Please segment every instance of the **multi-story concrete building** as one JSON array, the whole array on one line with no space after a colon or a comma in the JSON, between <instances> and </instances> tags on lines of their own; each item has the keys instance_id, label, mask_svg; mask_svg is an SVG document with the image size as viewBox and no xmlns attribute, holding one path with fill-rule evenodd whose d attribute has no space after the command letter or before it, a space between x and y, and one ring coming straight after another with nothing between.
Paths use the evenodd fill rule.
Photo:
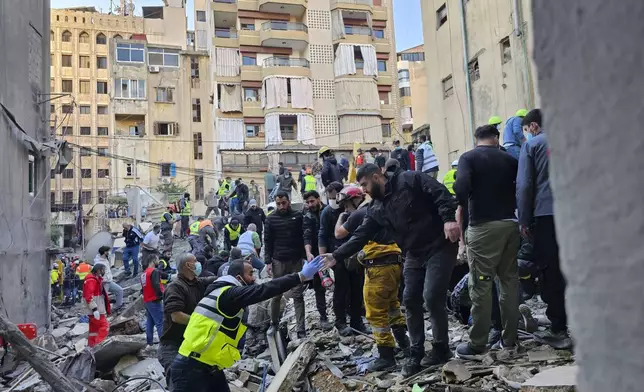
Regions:
<instances>
[{"instance_id":1,"label":"multi-story concrete building","mask_svg":"<svg viewBox=\"0 0 644 392\"><path fill-rule=\"evenodd\" d=\"M508 1L504 0L475 1L461 0L430 0L421 2L424 34L425 61L427 76L429 121L433 143L439 159L442 172L448 170L450 162L456 159L466 150L473 147L473 132L477 126L486 124L490 117L496 115L505 119L514 115L519 108L533 108L535 97L528 53L527 39L531 34L531 0Z\"/></svg>"},{"instance_id":2,"label":"multi-story concrete building","mask_svg":"<svg viewBox=\"0 0 644 392\"><path fill-rule=\"evenodd\" d=\"M56 153L48 128L49 107L47 102L49 98L49 42L48 38L50 5L48 0L5 0L0 2L0 47L4 52L0 60L0 178L5 194L0 200L0 293L2 312L14 323L35 323L41 331L49 327L50 319L50 293L47 250L49 246L49 200L47 190L50 153Z\"/></svg>"},{"instance_id":3,"label":"multi-story concrete building","mask_svg":"<svg viewBox=\"0 0 644 392\"><path fill-rule=\"evenodd\" d=\"M109 196L122 195L126 187L135 186L152 191L156 186L173 182L187 188L196 200L202 199L206 188L215 185L213 142L213 128L209 107L210 87L209 58L207 52L195 50L194 41L187 36L186 11L182 0L167 0L164 6L143 7L143 16L101 14L92 7L52 10L51 44L52 49L51 90L66 95L52 102L52 127L75 146L73 162L51 182L51 204L65 206L76 205L79 197L85 211L95 216L103 210L94 206L108 202ZM59 215L66 231L71 232L70 216Z\"/></svg>"},{"instance_id":4,"label":"multi-story concrete building","mask_svg":"<svg viewBox=\"0 0 644 392\"><path fill-rule=\"evenodd\" d=\"M317 160L317 149L323 145L348 153L356 141L364 148L390 146L391 136L401 132L399 118L392 0L195 0L195 35L197 48L210 50L213 80L212 89L215 130L217 169L234 177L262 179L268 170L275 172L279 161L293 169Z\"/></svg>"},{"instance_id":5,"label":"multi-story concrete building","mask_svg":"<svg viewBox=\"0 0 644 392\"><path fill-rule=\"evenodd\" d=\"M397 57L398 79L401 125L405 133L421 129L425 125L429 123L429 113L427 101L428 96L427 85L427 75L425 67L425 53L423 44L398 52Z\"/></svg>"}]
</instances>

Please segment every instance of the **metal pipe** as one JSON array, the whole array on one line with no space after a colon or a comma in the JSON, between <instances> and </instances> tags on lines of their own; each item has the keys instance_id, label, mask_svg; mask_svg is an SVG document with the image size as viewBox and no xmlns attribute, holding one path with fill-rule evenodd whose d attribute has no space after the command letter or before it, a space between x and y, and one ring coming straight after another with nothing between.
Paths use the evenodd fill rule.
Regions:
<instances>
[{"instance_id":1,"label":"metal pipe","mask_svg":"<svg viewBox=\"0 0 644 392\"><path fill-rule=\"evenodd\" d=\"M470 122L469 130L473 148L476 144L474 134L474 127L475 122L473 116L473 106L471 85L471 81L469 71L469 60L468 47L467 32L465 16L465 5L463 0L459 0L460 6L460 17L463 49L464 65L465 80L467 100L468 115Z\"/></svg>"},{"instance_id":2,"label":"metal pipe","mask_svg":"<svg viewBox=\"0 0 644 392\"><path fill-rule=\"evenodd\" d=\"M519 5L519 0L513 0L513 16L514 30L515 36L520 37L522 34L520 27Z\"/></svg>"}]
</instances>

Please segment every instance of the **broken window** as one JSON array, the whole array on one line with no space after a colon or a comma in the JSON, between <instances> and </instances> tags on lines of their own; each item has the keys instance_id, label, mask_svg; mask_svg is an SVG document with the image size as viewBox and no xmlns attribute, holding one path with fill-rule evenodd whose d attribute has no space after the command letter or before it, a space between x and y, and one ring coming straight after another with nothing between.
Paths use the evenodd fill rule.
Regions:
<instances>
[{"instance_id":1,"label":"broken window","mask_svg":"<svg viewBox=\"0 0 644 392\"><path fill-rule=\"evenodd\" d=\"M84 205L93 203L92 202L92 192L90 191L82 191L81 194L81 204L85 204Z\"/></svg>"},{"instance_id":2,"label":"broken window","mask_svg":"<svg viewBox=\"0 0 644 392\"><path fill-rule=\"evenodd\" d=\"M109 169L98 169L97 172L97 178L105 178L109 177Z\"/></svg>"},{"instance_id":3,"label":"broken window","mask_svg":"<svg viewBox=\"0 0 644 392\"><path fill-rule=\"evenodd\" d=\"M178 123L173 123L155 122L154 127L154 134L160 136L174 136L178 135L179 131L179 127Z\"/></svg>"},{"instance_id":4,"label":"broken window","mask_svg":"<svg viewBox=\"0 0 644 392\"><path fill-rule=\"evenodd\" d=\"M502 64L504 64L510 61L511 61L512 57L511 50L510 40L509 36L501 40L500 42L501 56Z\"/></svg>"},{"instance_id":5,"label":"broken window","mask_svg":"<svg viewBox=\"0 0 644 392\"><path fill-rule=\"evenodd\" d=\"M176 165L173 163L162 163L161 166L161 177L175 177L176 175Z\"/></svg>"},{"instance_id":6,"label":"broken window","mask_svg":"<svg viewBox=\"0 0 644 392\"><path fill-rule=\"evenodd\" d=\"M92 177L92 170L90 169L81 169L81 178L85 178L87 179Z\"/></svg>"},{"instance_id":7,"label":"broken window","mask_svg":"<svg viewBox=\"0 0 644 392\"><path fill-rule=\"evenodd\" d=\"M470 82L472 83L480 79L480 72L478 58L476 58L468 63L468 70L470 78Z\"/></svg>"},{"instance_id":8,"label":"broken window","mask_svg":"<svg viewBox=\"0 0 644 392\"><path fill-rule=\"evenodd\" d=\"M62 203L65 204L72 204L73 202L73 192L68 191L64 191L63 193L62 191Z\"/></svg>"},{"instance_id":9,"label":"broken window","mask_svg":"<svg viewBox=\"0 0 644 392\"><path fill-rule=\"evenodd\" d=\"M133 164L131 163L127 163L126 166L126 176L131 177L133 176Z\"/></svg>"}]
</instances>

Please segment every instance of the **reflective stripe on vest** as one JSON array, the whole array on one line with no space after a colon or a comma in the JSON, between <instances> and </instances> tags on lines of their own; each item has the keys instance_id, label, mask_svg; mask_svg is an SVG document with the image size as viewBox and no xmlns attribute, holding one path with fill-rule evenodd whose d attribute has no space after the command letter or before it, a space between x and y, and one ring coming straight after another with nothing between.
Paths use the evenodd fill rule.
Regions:
<instances>
[{"instance_id":1,"label":"reflective stripe on vest","mask_svg":"<svg viewBox=\"0 0 644 392\"><path fill-rule=\"evenodd\" d=\"M195 221L189 226L190 230L190 235L198 235L199 227L199 226L201 222L197 221Z\"/></svg>"},{"instance_id":2,"label":"reflective stripe on vest","mask_svg":"<svg viewBox=\"0 0 644 392\"><path fill-rule=\"evenodd\" d=\"M317 186L315 177L311 175L306 175L304 178L305 186L304 191L305 189L305 192L311 191L316 189Z\"/></svg>"},{"instance_id":3,"label":"reflective stripe on vest","mask_svg":"<svg viewBox=\"0 0 644 392\"><path fill-rule=\"evenodd\" d=\"M217 192L217 195L219 196L223 196L228 192L230 188L230 184L226 181L224 181L219 188Z\"/></svg>"},{"instance_id":4,"label":"reflective stripe on vest","mask_svg":"<svg viewBox=\"0 0 644 392\"><path fill-rule=\"evenodd\" d=\"M238 348L239 343L247 328L242 323L243 309L233 316L228 316L219 310L218 299L224 292L232 286L226 286L217 289L201 300L191 315L189 323L184 333L184 340L179 349L179 354L196 360L210 366L215 366L221 370L230 367L241 358Z\"/></svg>"},{"instance_id":5,"label":"reflective stripe on vest","mask_svg":"<svg viewBox=\"0 0 644 392\"><path fill-rule=\"evenodd\" d=\"M181 212L180 215L185 216L189 216L191 213L191 208L190 203L189 201L184 199L184 207Z\"/></svg>"},{"instance_id":6,"label":"reflective stripe on vest","mask_svg":"<svg viewBox=\"0 0 644 392\"><path fill-rule=\"evenodd\" d=\"M225 227L226 229L229 233L229 237L232 242L238 238L239 238L241 230L241 225L238 226L236 230L231 227L228 223Z\"/></svg>"},{"instance_id":7,"label":"reflective stripe on vest","mask_svg":"<svg viewBox=\"0 0 644 392\"><path fill-rule=\"evenodd\" d=\"M453 191L453 186L455 182L455 177L457 170L455 169L450 169L445 175L443 181L443 183L448 190L451 194L455 194L454 189Z\"/></svg>"}]
</instances>

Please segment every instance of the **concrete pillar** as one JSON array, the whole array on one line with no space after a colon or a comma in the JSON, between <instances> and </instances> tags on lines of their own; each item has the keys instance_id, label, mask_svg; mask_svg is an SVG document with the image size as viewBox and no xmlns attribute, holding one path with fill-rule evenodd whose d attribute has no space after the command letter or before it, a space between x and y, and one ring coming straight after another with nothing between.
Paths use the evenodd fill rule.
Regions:
<instances>
[{"instance_id":1,"label":"concrete pillar","mask_svg":"<svg viewBox=\"0 0 644 392\"><path fill-rule=\"evenodd\" d=\"M556 221L564 272L568 280L567 307L579 365L578 390L582 392L613 392L642 390L644 383L644 307L641 302L644 273L644 138L643 130L644 46L638 44L644 36L644 2L637 0L604 1L600 0L535 1L533 5L534 31L534 59L537 65L539 87L551 152L551 177L555 198Z\"/></svg>"}]
</instances>

